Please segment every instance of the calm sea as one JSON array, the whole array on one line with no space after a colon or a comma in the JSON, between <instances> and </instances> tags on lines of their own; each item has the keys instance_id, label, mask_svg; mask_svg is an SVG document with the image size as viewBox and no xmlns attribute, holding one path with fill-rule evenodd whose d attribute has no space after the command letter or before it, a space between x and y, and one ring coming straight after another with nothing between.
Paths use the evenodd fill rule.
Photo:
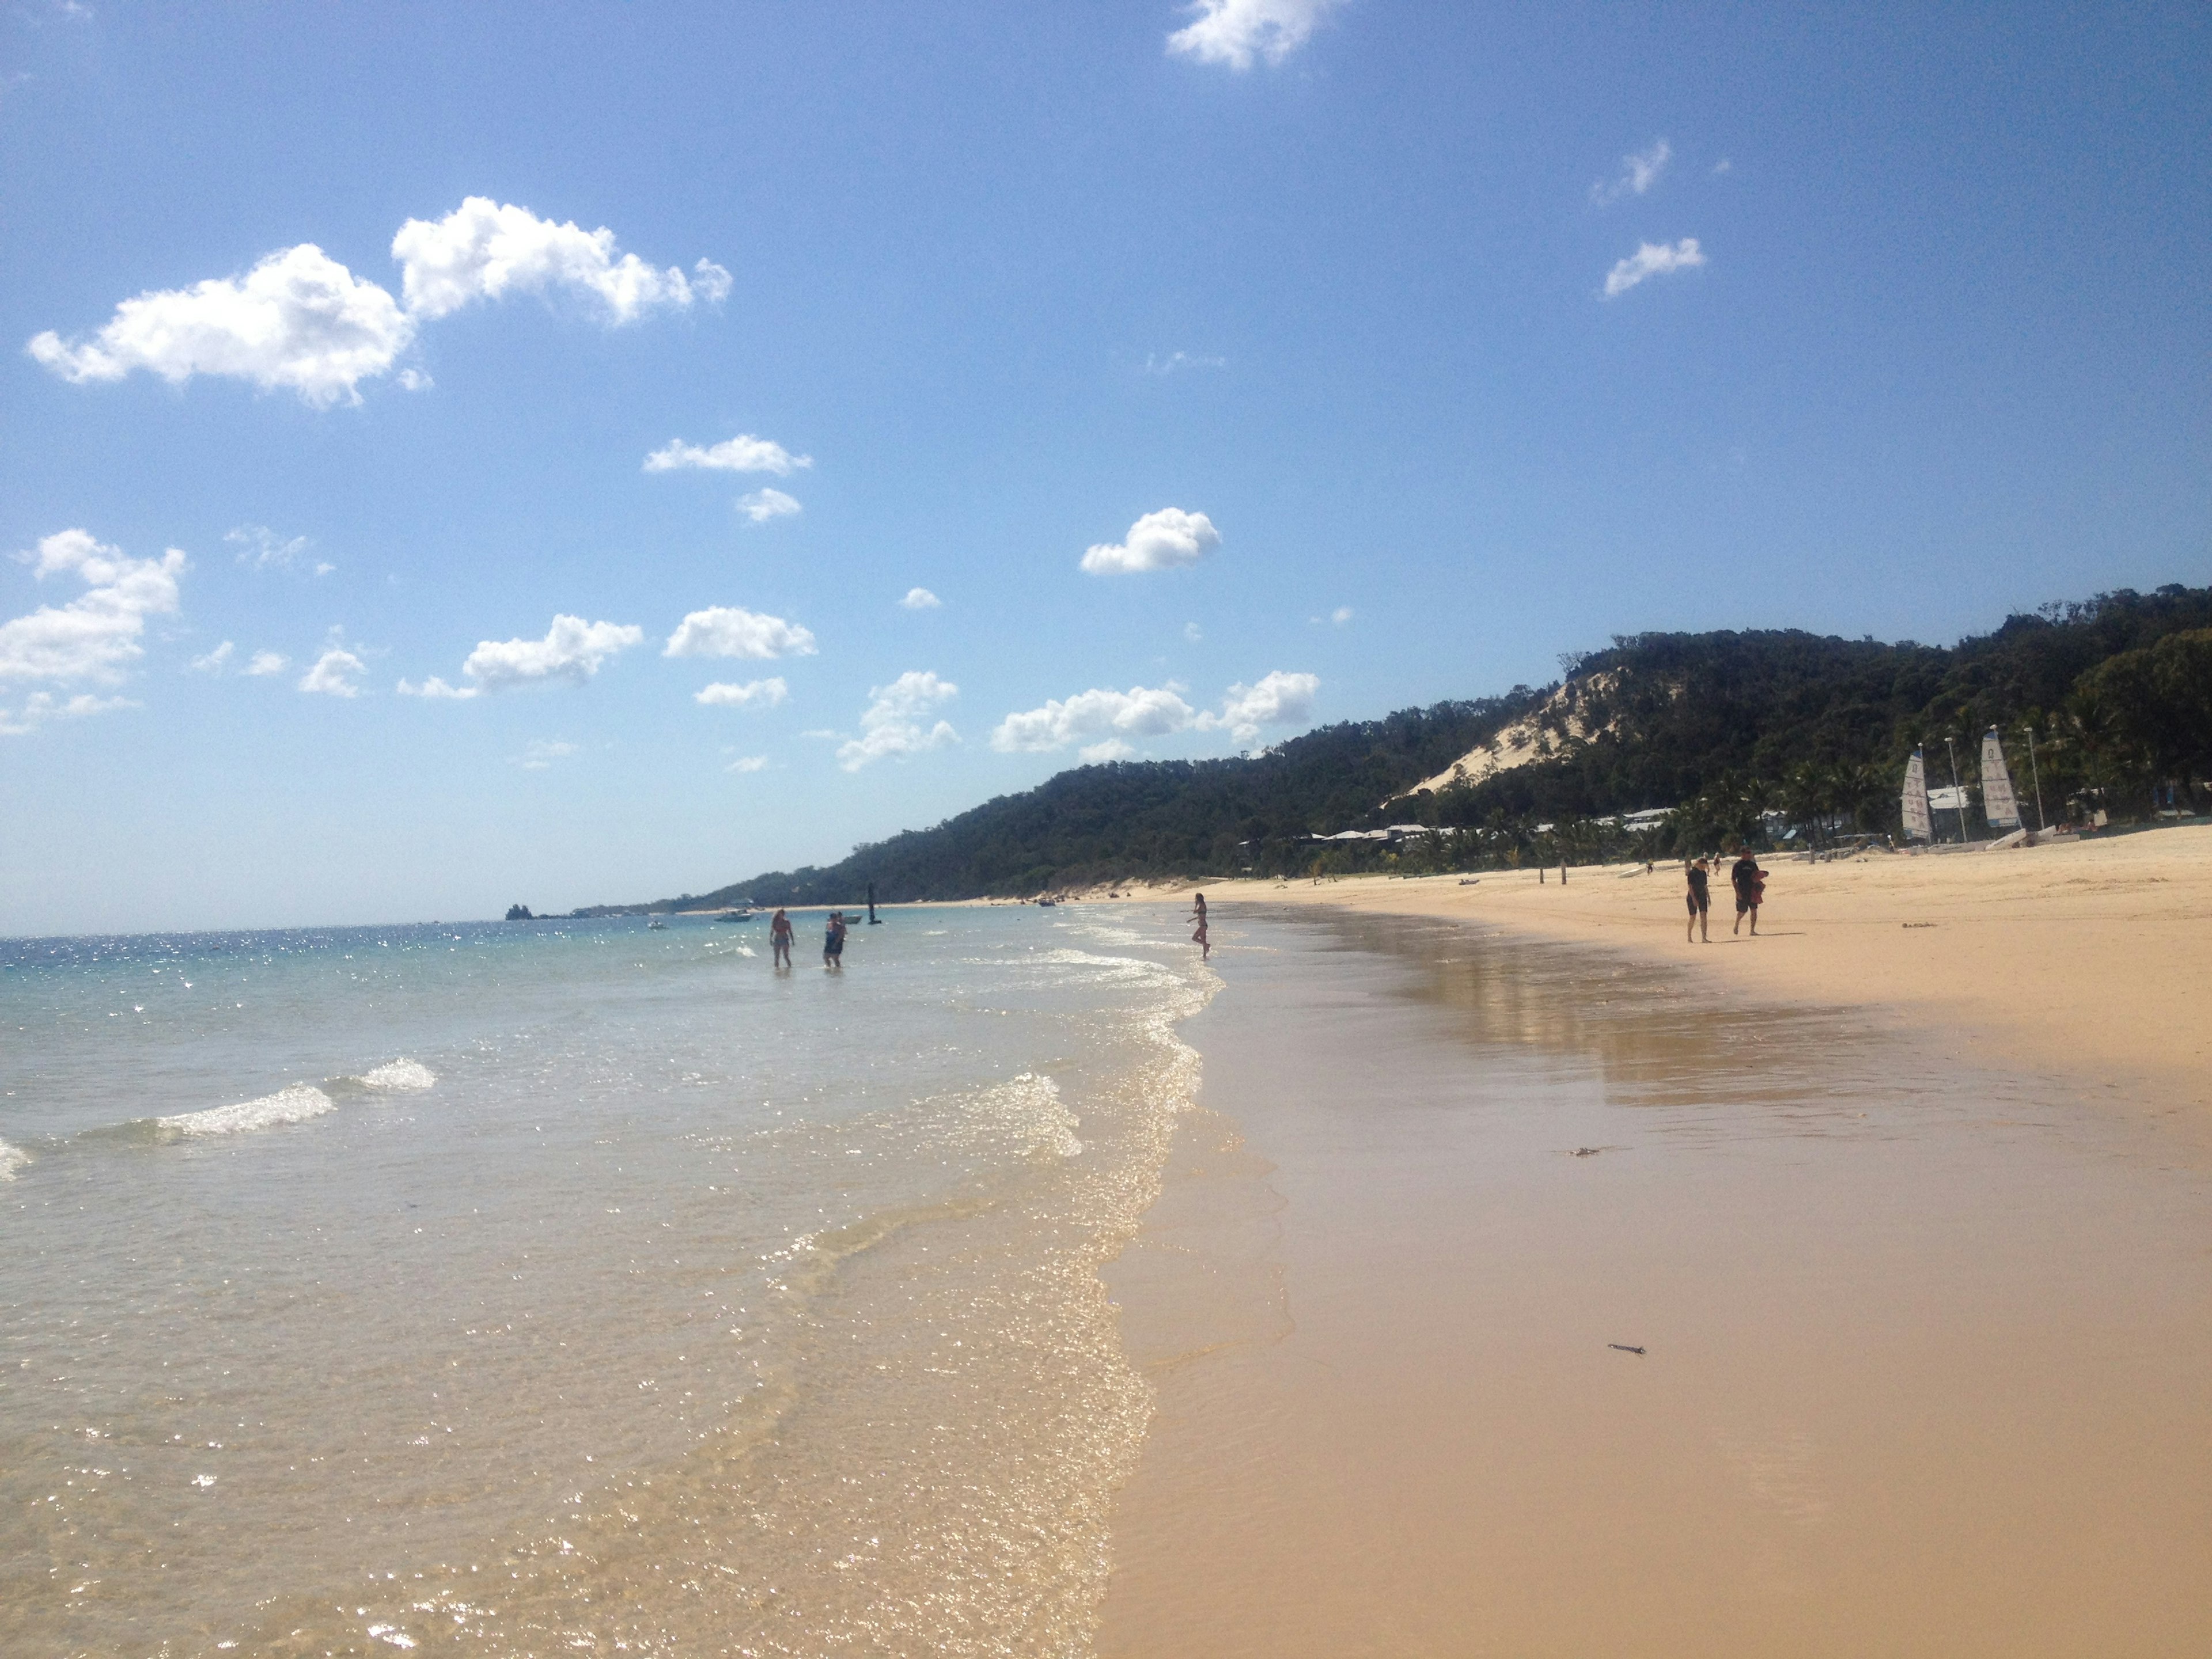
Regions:
<instances>
[{"instance_id":1,"label":"calm sea","mask_svg":"<svg viewBox=\"0 0 2212 1659\"><path fill-rule=\"evenodd\" d=\"M30 1655L1065 1653L1084 1648L1106 1570L1107 1503L1141 1443L1152 1393L1127 1362L1098 1274L1156 1192L1170 1125L1196 1085L1196 1058L1175 1033L1216 985L1162 908L903 910L854 933L842 975L819 967L819 915L800 915L798 970L772 970L763 922L480 924L5 942L0 959L0 1653Z\"/></svg>"}]
</instances>

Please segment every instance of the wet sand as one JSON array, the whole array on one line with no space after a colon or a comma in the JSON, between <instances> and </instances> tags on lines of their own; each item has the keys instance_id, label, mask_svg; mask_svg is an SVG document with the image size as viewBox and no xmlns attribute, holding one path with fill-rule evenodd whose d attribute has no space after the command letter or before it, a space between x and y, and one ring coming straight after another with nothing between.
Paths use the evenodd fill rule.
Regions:
<instances>
[{"instance_id":1,"label":"wet sand","mask_svg":"<svg viewBox=\"0 0 2212 1659\"><path fill-rule=\"evenodd\" d=\"M1532 939L1504 928L1231 902L1216 907L1216 960L1228 988L1183 1030L1205 1057L1202 1107L1182 1119L1162 1199L1109 1276L1130 1352L1158 1389L1154 1430L1117 1507L1101 1655L2201 1654L2212 1638L2212 1165L2202 1142L2034 1066L1978 1066L1872 1006L1750 999L1638 953Z\"/></svg>"}]
</instances>

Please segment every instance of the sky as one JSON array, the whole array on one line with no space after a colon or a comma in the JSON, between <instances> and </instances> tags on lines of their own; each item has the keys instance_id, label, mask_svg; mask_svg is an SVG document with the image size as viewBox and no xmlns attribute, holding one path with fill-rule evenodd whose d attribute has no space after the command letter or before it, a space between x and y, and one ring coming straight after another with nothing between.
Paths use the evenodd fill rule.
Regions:
<instances>
[{"instance_id":1,"label":"sky","mask_svg":"<svg viewBox=\"0 0 2212 1659\"><path fill-rule=\"evenodd\" d=\"M199 5L0 0L0 934L449 920L664 897L842 854L1089 761L1251 752L1318 725L1556 678L1559 656L1642 630L1781 627L1945 643L2046 601L2212 577L2212 15L2204 7L1494 5L1381 0L964 0L963 4Z\"/></svg>"}]
</instances>

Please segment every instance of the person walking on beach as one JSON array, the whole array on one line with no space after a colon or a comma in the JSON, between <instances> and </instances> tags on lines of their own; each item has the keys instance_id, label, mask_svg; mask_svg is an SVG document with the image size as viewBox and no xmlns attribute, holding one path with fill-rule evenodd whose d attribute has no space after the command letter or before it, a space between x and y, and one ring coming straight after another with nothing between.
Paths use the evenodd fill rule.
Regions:
<instances>
[{"instance_id":1,"label":"person walking on beach","mask_svg":"<svg viewBox=\"0 0 2212 1659\"><path fill-rule=\"evenodd\" d=\"M825 932L823 958L825 969L842 973L842 955L848 929L842 911L832 911L829 918Z\"/></svg>"},{"instance_id":2,"label":"person walking on beach","mask_svg":"<svg viewBox=\"0 0 2212 1659\"><path fill-rule=\"evenodd\" d=\"M1206 902L1201 890L1194 896L1194 907L1193 916L1196 925L1192 939L1201 946L1202 960L1210 959L1210 945L1208 935L1208 921Z\"/></svg>"},{"instance_id":3,"label":"person walking on beach","mask_svg":"<svg viewBox=\"0 0 2212 1659\"><path fill-rule=\"evenodd\" d=\"M1763 892L1765 877L1748 848L1740 848L1738 860L1731 868L1731 882L1736 902L1735 933L1741 933L1745 916L1749 915L1751 936L1756 937L1759 908L1763 901Z\"/></svg>"},{"instance_id":4,"label":"person walking on beach","mask_svg":"<svg viewBox=\"0 0 2212 1659\"><path fill-rule=\"evenodd\" d=\"M772 966L787 968L792 965L791 955L793 934L793 928L785 908L779 907L771 921Z\"/></svg>"},{"instance_id":5,"label":"person walking on beach","mask_svg":"<svg viewBox=\"0 0 2212 1659\"><path fill-rule=\"evenodd\" d=\"M1685 942L1696 940L1700 931L1706 929L1710 904L1709 876L1706 860L1701 857L1686 866L1687 889L1686 896L1688 915L1688 927ZM1702 942L1710 942L1708 930Z\"/></svg>"}]
</instances>

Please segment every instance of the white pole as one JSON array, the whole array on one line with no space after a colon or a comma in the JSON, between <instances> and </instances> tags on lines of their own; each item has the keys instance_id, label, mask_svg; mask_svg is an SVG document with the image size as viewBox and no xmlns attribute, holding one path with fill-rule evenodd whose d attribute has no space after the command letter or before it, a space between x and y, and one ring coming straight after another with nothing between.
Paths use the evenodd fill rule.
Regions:
<instances>
[{"instance_id":1,"label":"white pole","mask_svg":"<svg viewBox=\"0 0 2212 1659\"><path fill-rule=\"evenodd\" d=\"M2039 821L2039 833L2048 830L2039 787L2039 774L2037 768L2033 727L2029 726L2024 728L2027 736L2031 752L2031 774L2035 792Z\"/></svg>"}]
</instances>

